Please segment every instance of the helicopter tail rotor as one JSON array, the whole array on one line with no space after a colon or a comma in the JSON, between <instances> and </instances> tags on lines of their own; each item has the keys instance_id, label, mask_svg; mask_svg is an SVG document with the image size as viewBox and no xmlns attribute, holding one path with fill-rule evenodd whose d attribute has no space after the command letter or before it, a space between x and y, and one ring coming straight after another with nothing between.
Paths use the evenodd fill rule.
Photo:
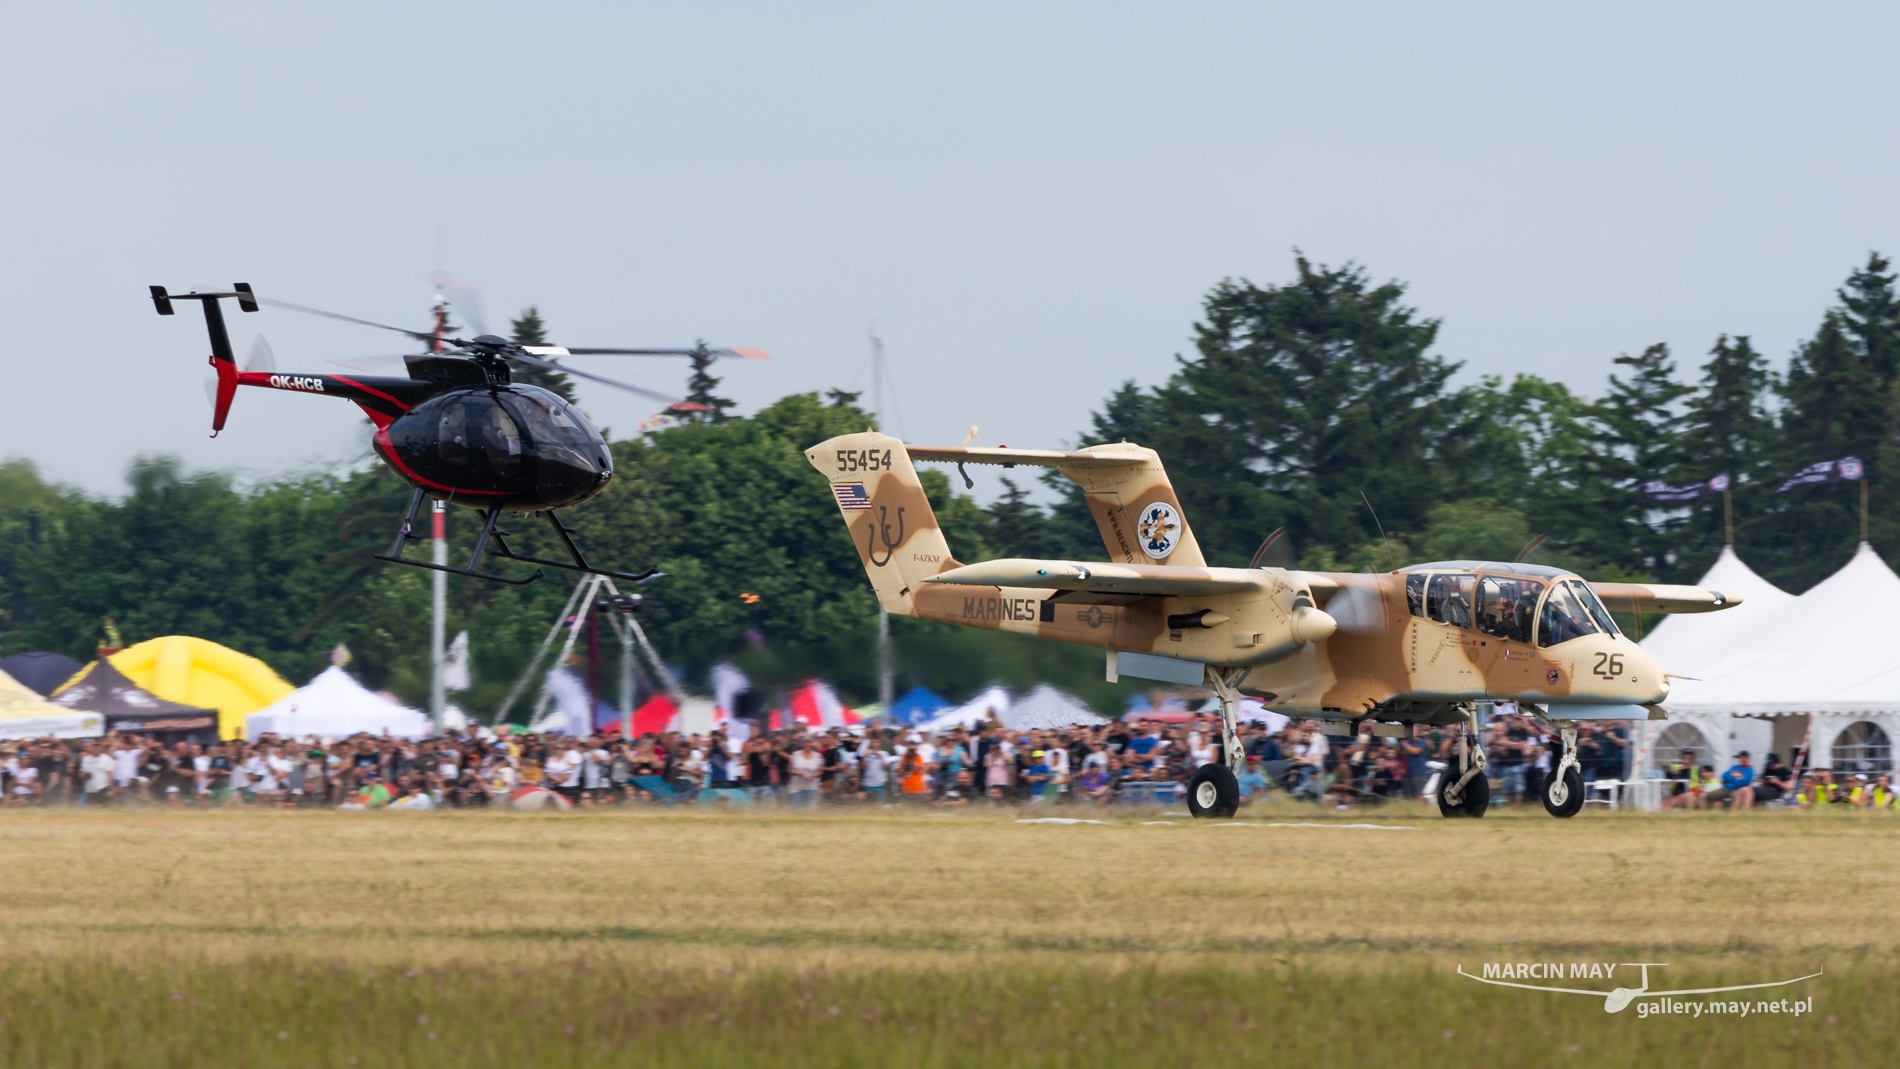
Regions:
<instances>
[{"instance_id":1,"label":"helicopter tail rotor","mask_svg":"<svg viewBox=\"0 0 1900 1069\"><path fill-rule=\"evenodd\" d=\"M248 283L239 283L229 292L192 293L180 295L170 294L164 286L150 286L149 292L159 315L174 315L173 301L196 300L202 305L211 347L209 362L216 375L216 381L213 391L213 438L223 429L239 380L239 372L221 308L221 298L236 298L242 312L255 312L259 310L258 300Z\"/></svg>"}]
</instances>

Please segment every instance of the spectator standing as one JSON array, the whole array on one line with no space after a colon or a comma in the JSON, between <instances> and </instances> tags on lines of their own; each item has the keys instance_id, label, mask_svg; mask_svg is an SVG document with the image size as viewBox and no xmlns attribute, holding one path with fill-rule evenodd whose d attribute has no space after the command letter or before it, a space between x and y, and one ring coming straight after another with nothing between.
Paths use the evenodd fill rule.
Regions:
<instances>
[{"instance_id":1,"label":"spectator standing","mask_svg":"<svg viewBox=\"0 0 1900 1069\"><path fill-rule=\"evenodd\" d=\"M112 755L108 753L96 742L86 742L82 748L80 767L83 791L80 804L102 804L112 799L114 788L113 784L116 763Z\"/></svg>"},{"instance_id":2,"label":"spectator standing","mask_svg":"<svg viewBox=\"0 0 1900 1069\"><path fill-rule=\"evenodd\" d=\"M1421 736L1422 728L1414 727L1412 737L1401 740L1398 748L1404 764L1403 793L1408 797L1416 798L1421 796L1430 773L1427 763L1429 755L1429 740Z\"/></svg>"},{"instance_id":3,"label":"spectator standing","mask_svg":"<svg viewBox=\"0 0 1900 1069\"><path fill-rule=\"evenodd\" d=\"M815 807L818 802L819 783L824 767L823 757L819 754L813 741L808 736L789 760L790 783L788 794L793 805Z\"/></svg>"},{"instance_id":4,"label":"spectator standing","mask_svg":"<svg viewBox=\"0 0 1900 1069\"><path fill-rule=\"evenodd\" d=\"M1031 803L1042 803L1048 801L1048 790L1051 773L1046 761L1046 750L1035 750L1030 753L1031 762L1024 770L1024 779L1027 784Z\"/></svg>"},{"instance_id":5,"label":"spectator standing","mask_svg":"<svg viewBox=\"0 0 1900 1069\"><path fill-rule=\"evenodd\" d=\"M861 786L869 802L885 803L888 778L887 755L873 742L867 741L861 750L859 757Z\"/></svg>"}]
</instances>

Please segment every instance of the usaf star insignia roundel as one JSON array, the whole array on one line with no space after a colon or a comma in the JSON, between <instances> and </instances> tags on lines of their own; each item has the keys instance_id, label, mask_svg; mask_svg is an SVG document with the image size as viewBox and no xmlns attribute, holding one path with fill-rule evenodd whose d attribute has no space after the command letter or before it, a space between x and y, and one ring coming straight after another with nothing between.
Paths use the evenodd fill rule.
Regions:
<instances>
[{"instance_id":1,"label":"usaf star insignia roundel","mask_svg":"<svg viewBox=\"0 0 1900 1069\"><path fill-rule=\"evenodd\" d=\"M1183 525L1178 512L1167 503L1156 502L1144 507L1137 530L1142 550L1151 558L1159 560L1168 557L1177 546Z\"/></svg>"}]
</instances>

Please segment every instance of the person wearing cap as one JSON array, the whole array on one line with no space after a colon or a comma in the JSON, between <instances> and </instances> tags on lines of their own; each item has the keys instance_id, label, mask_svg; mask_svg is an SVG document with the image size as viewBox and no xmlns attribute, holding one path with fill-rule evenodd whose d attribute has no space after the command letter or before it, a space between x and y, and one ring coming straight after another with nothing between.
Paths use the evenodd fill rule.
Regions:
<instances>
[{"instance_id":1,"label":"person wearing cap","mask_svg":"<svg viewBox=\"0 0 1900 1069\"><path fill-rule=\"evenodd\" d=\"M1245 770L1237 778L1239 799L1242 804L1267 801L1268 796L1268 780L1262 772L1261 759L1257 754L1248 754Z\"/></svg>"},{"instance_id":2,"label":"person wearing cap","mask_svg":"<svg viewBox=\"0 0 1900 1069\"><path fill-rule=\"evenodd\" d=\"M1736 756L1736 763L1721 775L1720 786L1704 791L1704 802L1709 805L1718 805L1727 800L1732 811L1752 808L1755 798L1753 785L1755 770L1751 764L1751 757L1748 751L1741 751Z\"/></svg>"},{"instance_id":3,"label":"person wearing cap","mask_svg":"<svg viewBox=\"0 0 1900 1069\"><path fill-rule=\"evenodd\" d=\"M1048 786L1051 778L1045 750L1035 749L1029 753L1029 762L1023 770L1023 780L1029 791L1032 804L1048 801Z\"/></svg>"},{"instance_id":4,"label":"person wearing cap","mask_svg":"<svg viewBox=\"0 0 1900 1069\"><path fill-rule=\"evenodd\" d=\"M1771 752L1766 754L1764 763L1753 784L1755 804L1765 805L1786 800L1792 792L1792 770L1783 764L1778 754Z\"/></svg>"}]
</instances>

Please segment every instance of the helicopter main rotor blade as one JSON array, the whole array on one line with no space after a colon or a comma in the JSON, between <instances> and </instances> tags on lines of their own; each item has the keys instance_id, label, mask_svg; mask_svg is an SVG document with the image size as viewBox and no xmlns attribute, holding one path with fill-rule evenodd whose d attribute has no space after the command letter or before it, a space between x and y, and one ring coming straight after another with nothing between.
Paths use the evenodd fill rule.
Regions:
<instances>
[{"instance_id":1,"label":"helicopter main rotor blade","mask_svg":"<svg viewBox=\"0 0 1900 1069\"><path fill-rule=\"evenodd\" d=\"M564 347L533 347L532 352L558 348L562 350L549 355L625 355L648 356L691 356L696 350L689 348L586 348ZM769 355L757 349L733 348L713 348L706 351L714 357L736 357L755 360L771 360Z\"/></svg>"},{"instance_id":2,"label":"helicopter main rotor blade","mask_svg":"<svg viewBox=\"0 0 1900 1069\"><path fill-rule=\"evenodd\" d=\"M509 353L510 358L541 368L590 380L631 392L655 400L670 404L680 402L679 398L663 394L616 380L593 374L522 352Z\"/></svg>"},{"instance_id":3,"label":"helicopter main rotor blade","mask_svg":"<svg viewBox=\"0 0 1900 1069\"><path fill-rule=\"evenodd\" d=\"M400 333L420 341L434 341L434 335L426 332L419 332L287 302L259 296L258 302L266 305L351 323Z\"/></svg>"}]
</instances>

